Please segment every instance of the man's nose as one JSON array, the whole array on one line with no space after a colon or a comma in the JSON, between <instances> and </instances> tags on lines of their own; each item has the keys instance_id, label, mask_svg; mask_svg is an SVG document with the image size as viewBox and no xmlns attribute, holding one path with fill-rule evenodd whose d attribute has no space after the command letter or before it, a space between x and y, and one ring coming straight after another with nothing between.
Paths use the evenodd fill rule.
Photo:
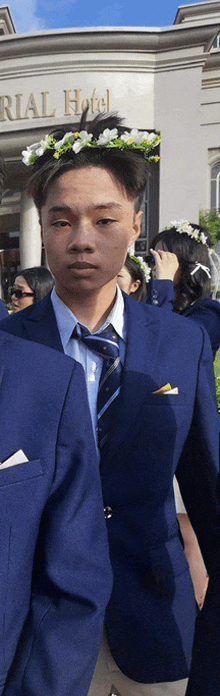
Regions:
<instances>
[{"instance_id":1,"label":"man's nose","mask_svg":"<svg viewBox=\"0 0 220 696\"><path fill-rule=\"evenodd\" d=\"M68 244L68 251L80 251L88 249L89 251L93 251L95 247L95 239L94 232L91 225L92 224L87 221L80 220L77 224L72 231Z\"/></svg>"}]
</instances>

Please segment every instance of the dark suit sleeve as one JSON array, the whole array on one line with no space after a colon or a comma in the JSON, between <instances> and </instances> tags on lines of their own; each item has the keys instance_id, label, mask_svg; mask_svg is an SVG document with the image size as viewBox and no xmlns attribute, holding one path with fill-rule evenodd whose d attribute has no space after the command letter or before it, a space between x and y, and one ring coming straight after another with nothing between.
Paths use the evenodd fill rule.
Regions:
<instances>
[{"instance_id":1,"label":"dark suit sleeve","mask_svg":"<svg viewBox=\"0 0 220 696\"><path fill-rule=\"evenodd\" d=\"M216 496L216 485L218 481L219 457L219 424L216 404L214 372L213 374L209 339L204 332L204 344L199 365L196 398L194 413L191 429L183 452L176 473L183 499L192 524L197 535L203 556L210 578L210 584L204 606L197 620L192 667L186 696L219 696L220 692L220 539L219 490L217 485L217 500Z\"/></svg>"},{"instance_id":2,"label":"dark suit sleeve","mask_svg":"<svg viewBox=\"0 0 220 696\"><path fill-rule=\"evenodd\" d=\"M0 300L0 320L4 320L3 319L8 317L9 316L8 311L4 304L2 300Z\"/></svg>"},{"instance_id":3,"label":"dark suit sleeve","mask_svg":"<svg viewBox=\"0 0 220 696\"><path fill-rule=\"evenodd\" d=\"M212 348L213 354L213 360L220 344L220 304L217 300L205 299L206 300L196 302L185 314L189 319L191 319L204 328L205 328L209 336Z\"/></svg>"},{"instance_id":4,"label":"dark suit sleeve","mask_svg":"<svg viewBox=\"0 0 220 696\"><path fill-rule=\"evenodd\" d=\"M167 309L173 312L174 308L175 294L172 280L164 279L152 279L147 285L147 298L146 303L156 305Z\"/></svg>"},{"instance_id":5,"label":"dark suit sleeve","mask_svg":"<svg viewBox=\"0 0 220 696\"><path fill-rule=\"evenodd\" d=\"M220 533L217 515L216 492L216 485L219 468L219 423L217 409L214 372L209 339L205 331L201 329L203 336L203 345L198 368L196 396L195 400L193 417L189 434L187 439L176 471L176 475L187 511L198 538L200 546L208 572L211 573L216 561L216 552L220 539Z\"/></svg>"},{"instance_id":6,"label":"dark suit sleeve","mask_svg":"<svg viewBox=\"0 0 220 696\"><path fill-rule=\"evenodd\" d=\"M36 579L33 588L30 610L13 665L4 690L4 696L86 696L92 677L102 638L104 613L111 591L112 577L108 554L108 547L100 486L100 479L86 394L86 389L81 366L75 364L60 422L56 450L56 470L50 497L46 505L41 523L34 575Z\"/></svg>"}]
</instances>

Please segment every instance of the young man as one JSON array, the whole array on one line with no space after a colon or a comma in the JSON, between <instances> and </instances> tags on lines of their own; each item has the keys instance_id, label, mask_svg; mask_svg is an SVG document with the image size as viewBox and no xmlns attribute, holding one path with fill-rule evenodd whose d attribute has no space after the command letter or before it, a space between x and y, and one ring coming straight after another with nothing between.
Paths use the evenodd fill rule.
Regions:
<instances>
[{"instance_id":1,"label":"young man","mask_svg":"<svg viewBox=\"0 0 220 696\"><path fill-rule=\"evenodd\" d=\"M99 474L83 372L80 365L58 352L8 335L0 331L0 554L1 561L0 574L0 693L9 696L86 696L95 666L102 638L104 611L111 592L111 577ZM4 184L0 157L0 190Z\"/></svg>"},{"instance_id":2,"label":"young man","mask_svg":"<svg viewBox=\"0 0 220 696\"><path fill-rule=\"evenodd\" d=\"M148 172L146 154L157 139L146 134L124 132L119 119L102 117L89 124L87 134L84 121L76 132L66 134L63 129L23 154L25 162L33 165L29 188L39 210L43 238L50 267L56 279L56 289L40 303L2 322L0 326L3 330L63 351L81 363L85 371L93 426L100 452L100 466L114 580L113 590L106 614L106 629L111 655L105 645L89 692L89 696L107 696L110 690L124 696L180 696L184 694L190 665L197 607L177 524L173 492L173 476L176 472L185 505L198 537L208 572L212 577L219 554L219 536L215 500L215 487L219 461L219 430L216 405L214 376L209 341L203 330L187 320L135 302L116 288L116 277L124 262L128 248L140 234L142 213L140 209ZM207 674L207 690L201 683L197 696L208 695L212 676ZM214 696L219 696L220 680Z\"/></svg>"}]
</instances>

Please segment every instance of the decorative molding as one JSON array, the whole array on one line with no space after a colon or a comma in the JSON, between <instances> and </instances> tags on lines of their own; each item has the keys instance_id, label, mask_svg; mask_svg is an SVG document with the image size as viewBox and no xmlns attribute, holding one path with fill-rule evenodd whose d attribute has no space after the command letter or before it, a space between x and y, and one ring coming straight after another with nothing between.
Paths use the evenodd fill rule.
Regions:
<instances>
[{"instance_id":1,"label":"decorative molding","mask_svg":"<svg viewBox=\"0 0 220 696\"><path fill-rule=\"evenodd\" d=\"M220 21L220 1L213 2L207 1L209 2L196 3L180 6L177 11L174 23L176 25L189 22L207 22L207 15L216 21Z\"/></svg>"},{"instance_id":2,"label":"decorative molding","mask_svg":"<svg viewBox=\"0 0 220 696\"><path fill-rule=\"evenodd\" d=\"M194 55L182 56L172 58L172 55L167 54L165 58L161 59L160 54L156 55L146 55L131 57L131 54L126 55L126 53L118 55L114 53L114 57L108 57L104 54L94 55L93 59L87 55L78 59L74 57L67 61L60 60L56 62L27 64L4 67L0 67L0 79L2 82L11 79L20 79L26 77L33 77L44 75L52 75L96 72L145 73L154 73L173 70L186 69L202 66L203 67L209 55L204 53Z\"/></svg>"},{"instance_id":3,"label":"decorative molding","mask_svg":"<svg viewBox=\"0 0 220 696\"><path fill-rule=\"evenodd\" d=\"M213 148L208 150L208 162L209 166L213 166L215 163L219 162L220 158L220 148Z\"/></svg>"},{"instance_id":4,"label":"decorative molding","mask_svg":"<svg viewBox=\"0 0 220 696\"><path fill-rule=\"evenodd\" d=\"M215 88L219 88L220 86L220 74L219 76L211 77L212 78L203 79L202 82L201 89L203 90Z\"/></svg>"},{"instance_id":5,"label":"decorative molding","mask_svg":"<svg viewBox=\"0 0 220 696\"><path fill-rule=\"evenodd\" d=\"M3 35L16 34L16 30L15 27L10 10L11 9L7 6L4 6L0 7L0 37Z\"/></svg>"},{"instance_id":6,"label":"decorative molding","mask_svg":"<svg viewBox=\"0 0 220 696\"><path fill-rule=\"evenodd\" d=\"M146 28L112 27L80 29L70 29L55 31L42 32L34 34L3 36L1 40L1 60L31 57L45 55L60 55L90 52L126 52L130 54L134 53L156 53L175 50L194 48L200 46L205 48L211 44L220 30L220 19L218 23L207 20L206 25L192 26L180 25L166 28Z\"/></svg>"}]
</instances>

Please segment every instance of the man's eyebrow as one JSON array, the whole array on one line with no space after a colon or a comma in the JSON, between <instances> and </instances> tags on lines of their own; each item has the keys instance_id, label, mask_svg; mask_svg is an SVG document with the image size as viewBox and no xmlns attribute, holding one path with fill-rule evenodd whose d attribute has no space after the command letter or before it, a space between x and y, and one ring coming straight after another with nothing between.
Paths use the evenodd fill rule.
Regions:
<instances>
[{"instance_id":1,"label":"man's eyebrow","mask_svg":"<svg viewBox=\"0 0 220 696\"><path fill-rule=\"evenodd\" d=\"M70 212L71 210L70 206L64 205L60 205L58 206L53 206L49 209L49 213L64 212Z\"/></svg>"},{"instance_id":2,"label":"man's eyebrow","mask_svg":"<svg viewBox=\"0 0 220 696\"><path fill-rule=\"evenodd\" d=\"M109 209L114 208L122 209L122 205L118 204L120 203L113 202L109 202L107 203L103 203L92 206L90 207L94 207L95 210Z\"/></svg>"},{"instance_id":3,"label":"man's eyebrow","mask_svg":"<svg viewBox=\"0 0 220 696\"><path fill-rule=\"evenodd\" d=\"M89 211L98 210L104 210L117 209L122 210L122 205L116 202L112 201L111 201L107 203L93 204L87 207ZM69 213L73 212L73 208L67 205L55 205L50 208L48 212L51 214L52 213Z\"/></svg>"}]
</instances>

